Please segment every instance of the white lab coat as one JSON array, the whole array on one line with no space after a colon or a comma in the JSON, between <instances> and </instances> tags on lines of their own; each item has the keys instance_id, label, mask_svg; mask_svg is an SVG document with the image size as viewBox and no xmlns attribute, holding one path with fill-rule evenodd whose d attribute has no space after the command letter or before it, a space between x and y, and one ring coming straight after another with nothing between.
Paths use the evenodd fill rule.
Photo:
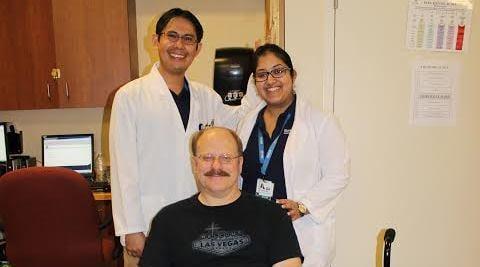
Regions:
<instances>
[{"instance_id":1,"label":"white lab coat","mask_svg":"<svg viewBox=\"0 0 480 267\"><path fill-rule=\"evenodd\" d=\"M147 234L152 219L160 209L167 205L188 197L197 192L197 188L191 169L189 147L191 134L199 130L199 125L210 125L225 126L234 129L241 118L249 111L258 104L260 100L254 91L246 94L240 107L232 107L223 105L221 98L214 90L198 83L189 81L190 91L190 113L187 127L185 131L179 111L163 78L158 71L158 63L152 67L150 73L125 85L116 93L112 109L110 124L110 152L111 174L112 209L116 235L124 237L127 233L143 232Z\"/></svg>"},{"instance_id":2,"label":"white lab coat","mask_svg":"<svg viewBox=\"0 0 480 267\"><path fill-rule=\"evenodd\" d=\"M322 267L330 266L335 253L335 217L334 210L337 200L349 182L349 158L343 133L334 118L314 109L311 105L307 103L297 93L295 119L286 144L283 157L286 188L288 198L303 203L311 213L293 222L305 261L303 266ZM245 147L255 124L259 111L266 105L264 102L260 104L241 121L237 131Z\"/></svg>"}]
</instances>

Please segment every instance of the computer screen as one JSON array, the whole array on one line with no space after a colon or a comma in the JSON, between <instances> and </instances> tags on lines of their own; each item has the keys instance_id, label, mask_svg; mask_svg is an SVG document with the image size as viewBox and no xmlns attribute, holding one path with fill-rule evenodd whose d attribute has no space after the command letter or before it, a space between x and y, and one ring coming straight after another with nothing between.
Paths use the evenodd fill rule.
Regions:
<instances>
[{"instance_id":1,"label":"computer screen","mask_svg":"<svg viewBox=\"0 0 480 267\"><path fill-rule=\"evenodd\" d=\"M0 123L0 162L4 162L3 163L7 162L8 155L7 150L6 130L6 124L4 123Z\"/></svg>"},{"instance_id":2,"label":"computer screen","mask_svg":"<svg viewBox=\"0 0 480 267\"><path fill-rule=\"evenodd\" d=\"M69 134L67 135L46 135L42 136L42 154L43 166L50 167L65 167L73 170L87 177L93 177L93 144L94 146L93 134Z\"/></svg>"}]
</instances>

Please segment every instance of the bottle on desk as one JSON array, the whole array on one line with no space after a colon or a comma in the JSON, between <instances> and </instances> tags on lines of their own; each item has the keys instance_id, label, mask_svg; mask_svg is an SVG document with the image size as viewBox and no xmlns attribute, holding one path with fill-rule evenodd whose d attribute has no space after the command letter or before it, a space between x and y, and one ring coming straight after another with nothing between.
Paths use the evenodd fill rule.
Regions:
<instances>
[{"instance_id":1,"label":"bottle on desk","mask_svg":"<svg viewBox=\"0 0 480 267\"><path fill-rule=\"evenodd\" d=\"M95 160L94 164L95 164L94 168L95 172L95 177L96 181L107 181L106 177L105 176L105 168L103 156L101 152L99 152L96 157Z\"/></svg>"}]
</instances>

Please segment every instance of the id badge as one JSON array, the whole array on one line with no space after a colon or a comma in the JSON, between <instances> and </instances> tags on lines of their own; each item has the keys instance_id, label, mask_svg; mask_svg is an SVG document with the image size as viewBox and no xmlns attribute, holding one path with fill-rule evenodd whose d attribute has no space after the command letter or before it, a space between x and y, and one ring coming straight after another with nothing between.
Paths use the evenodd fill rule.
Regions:
<instances>
[{"instance_id":1,"label":"id badge","mask_svg":"<svg viewBox=\"0 0 480 267\"><path fill-rule=\"evenodd\" d=\"M274 183L268 180L263 179L259 178L258 180L257 178L256 192L256 196L258 196L269 200L272 198L274 189Z\"/></svg>"}]
</instances>

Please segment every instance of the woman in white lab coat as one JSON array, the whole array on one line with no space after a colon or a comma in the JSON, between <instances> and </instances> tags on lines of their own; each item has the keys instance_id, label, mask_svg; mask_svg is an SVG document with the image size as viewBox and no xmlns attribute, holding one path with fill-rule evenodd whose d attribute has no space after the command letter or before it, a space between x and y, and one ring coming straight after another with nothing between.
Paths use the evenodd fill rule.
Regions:
<instances>
[{"instance_id":1,"label":"woman in white lab coat","mask_svg":"<svg viewBox=\"0 0 480 267\"><path fill-rule=\"evenodd\" d=\"M244 143L244 160L241 184L242 190L275 201L287 210L292 220L305 258L304 266L327 267L333 261L335 246L335 216L334 211L336 203L349 181L349 161L344 136L333 116L325 114L315 109L293 90L296 74L289 56L284 50L274 44L267 44L255 50L254 61L254 80L259 95L264 101L244 118L239 125L238 133Z\"/></svg>"}]
</instances>

